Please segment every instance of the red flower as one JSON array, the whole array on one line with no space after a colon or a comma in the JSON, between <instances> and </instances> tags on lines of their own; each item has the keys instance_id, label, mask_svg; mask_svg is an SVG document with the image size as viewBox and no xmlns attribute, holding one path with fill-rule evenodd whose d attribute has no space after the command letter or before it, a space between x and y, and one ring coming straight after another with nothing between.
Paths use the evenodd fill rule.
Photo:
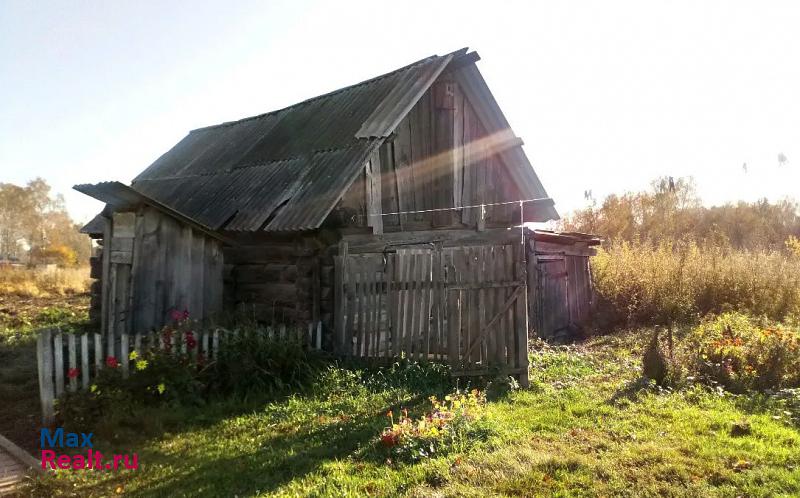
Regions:
<instances>
[{"instance_id":1,"label":"red flower","mask_svg":"<svg viewBox=\"0 0 800 498\"><path fill-rule=\"evenodd\" d=\"M182 317L184 320L189 318L189 313L187 309L184 309L183 314L182 312Z\"/></svg>"},{"instance_id":2,"label":"red flower","mask_svg":"<svg viewBox=\"0 0 800 498\"><path fill-rule=\"evenodd\" d=\"M197 342L194 336L193 332L190 331L186 333L186 337L185 338L187 349L191 350L195 348L197 344Z\"/></svg>"},{"instance_id":3,"label":"red flower","mask_svg":"<svg viewBox=\"0 0 800 498\"><path fill-rule=\"evenodd\" d=\"M394 447L397 443L397 438L393 433L389 432L384 432L381 436L381 442L383 446L388 447Z\"/></svg>"},{"instance_id":4,"label":"red flower","mask_svg":"<svg viewBox=\"0 0 800 498\"><path fill-rule=\"evenodd\" d=\"M174 308L171 312L170 316L171 316L172 320L176 321L180 321L185 318L184 317L184 313Z\"/></svg>"},{"instance_id":5,"label":"red flower","mask_svg":"<svg viewBox=\"0 0 800 498\"><path fill-rule=\"evenodd\" d=\"M73 379L73 378L77 378L80 373L80 369L76 368L69 368L67 374L68 378Z\"/></svg>"},{"instance_id":6,"label":"red flower","mask_svg":"<svg viewBox=\"0 0 800 498\"><path fill-rule=\"evenodd\" d=\"M120 365L116 357L112 356L108 356L106 359L106 365L111 368L116 368Z\"/></svg>"}]
</instances>

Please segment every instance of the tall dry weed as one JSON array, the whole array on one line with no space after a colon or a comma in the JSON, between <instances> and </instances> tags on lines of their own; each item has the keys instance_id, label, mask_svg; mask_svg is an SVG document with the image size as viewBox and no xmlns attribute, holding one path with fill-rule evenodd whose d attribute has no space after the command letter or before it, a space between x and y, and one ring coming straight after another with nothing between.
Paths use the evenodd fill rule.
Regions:
<instances>
[{"instance_id":1,"label":"tall dry weed","mask_svg":"<svg viewBox=\"0 0 800 498\"><path fill-rule=\"evenodd\" d=\"M800 259L779 251L753 250L739 250L711 245L701 246L694 243L677 243L665 242L655 245L643 242L617 242L604 249L600 249L592 261L593 277L600 305L599 312L604 325L617 324L651 324L692 321L705 314L729 311L740 311L777 320L800 316Z\"/></svg>"},{"instance_id":2,"label":"tall dry weed","mask_svg":"<svg viewBox=\"0 0 800 498\"><path fill-rule=\"evenodd\" d=\"M63 295L84 292L88 290L90 282L88 267L69 268L0 268L0 295L13 295L23 297L40 297L54 295Z\"/></svg>"}]
</instances>

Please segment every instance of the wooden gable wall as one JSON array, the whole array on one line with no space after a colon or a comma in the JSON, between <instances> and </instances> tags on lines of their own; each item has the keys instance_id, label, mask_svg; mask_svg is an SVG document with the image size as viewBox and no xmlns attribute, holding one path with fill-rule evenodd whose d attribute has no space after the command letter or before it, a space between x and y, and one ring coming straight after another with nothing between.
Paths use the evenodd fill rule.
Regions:
<instances>
[{"instance_id":1,"label":"wooden gable wall","mask_svg":"<svg viewBox=\"0 0 800 498\"><path fill-rule=\"evenodd\" d=\"M444 74L423 96L380 149L365 166L365 171L343 197L332 216L337 226L378 227L375 233L433 228L475 228L508 226L519 222L519 211L516 205L487 207L482 221L479 208L394 215L374 216L376 197L380 211L384 213L419 211L519 200L521 195L496 152L504 144L508 146L509 136L488 136L474 109L455 81ZM376 195L374 184L377 180L381 186Z\"/></svg>"}]
</instances>

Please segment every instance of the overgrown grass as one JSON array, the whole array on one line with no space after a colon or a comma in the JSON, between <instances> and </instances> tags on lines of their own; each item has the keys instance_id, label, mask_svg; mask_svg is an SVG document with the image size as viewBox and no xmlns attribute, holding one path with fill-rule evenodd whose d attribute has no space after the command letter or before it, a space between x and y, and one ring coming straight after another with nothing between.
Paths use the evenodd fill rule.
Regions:
<instances>
[{"instance_id":1,"label":"overgrown grass","mask_svg":"<svg viewBox=\"0 0 800 498\"><path fill-rule=\"evenodd\" d=\"M90 283L88 267L68 268L37 268L33 269L8 267L0 267L0 295L10 295L24 297L45 297L53 295L61 296L85 292L87 291Z\"/></svg>"},{"instance_id":2,"label":"overgrown grass","mask_svg":"<svg viewBox=\"0 0 800 498\"><path fill-rule=\"evenodd\" d=\"M322 371L306 392L278 399L214 402L199 410L164 409L131 416L134 426L98 443L101 451L138 452L141 470L112 472L63 471L32 486L30 492L37 495L102 496L120 493L131 496L238 496L263 495L296 496L477 496L626 495L649 496L790 496L800 494L800 428L787 412L796 409L762 394L734 395L691 384L677 391L659 389L639 380L641 354L648 332L639 330L593 339L582 346L552 347L541 345L532 355L532 390L516 391L487 404L488 438L463 451L424 459L415 463L390 462L378 441L389 409L408 408L413 419L430 409L426 395L441 384L427 381L396 383L368 371L334 367ZM746 426L744 433L733 428Z\"/></svg>"},{"instance_id":3,"label":"overgrown grass","mask_svg":"<svg viewBox=\"0 0 800 498\"><path fill-rule=\"evenodd\" d=\"M0 434L11 439L19 445L32 451L36 449L37 433L41 423L41 412L39 401L35 330L51 326L58 326L65 330L79 330L87 326L88 314L88 296L84 295L61 298L25 298L0 296Z\"/></svg>"},{"instance_id":4,"label":"overgrown grass","mask_svg":"<svg viewBox=\"0 0 800 498\"><path fill-rule=\"evenodd\" d=\"M729 311L740 311L777 320L782 320L800 317L800 257L779 251L746 251L707 245L662 243L654 246L643 242L618 242L605 249L600 249L597 256L592 258L592 270L598 299L599 326L666 323L675 322L693 322L705 314Z\"/></svg>"}]
</instances>

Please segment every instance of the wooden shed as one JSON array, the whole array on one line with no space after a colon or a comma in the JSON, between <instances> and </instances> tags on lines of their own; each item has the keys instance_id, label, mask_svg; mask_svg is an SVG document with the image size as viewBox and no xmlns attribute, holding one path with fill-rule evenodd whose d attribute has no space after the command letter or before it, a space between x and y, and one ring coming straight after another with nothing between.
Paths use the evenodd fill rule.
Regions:
<instances>
[{"instance_id":1,"label":"wooden shed","mask_svg":"<svg viewBox=\"0 0 800 498\"><path fill-rule=\"evenodd\" d=\"M110 316L109 300L114 303L115 327L161 327L170 308L188 309L194 317L212 322L222 312L239 311L268 324L323 325L324 347L345 356L388 357L399 355L446 360L463 372L480 372L497 365L513 373L527 372L528 311L542 309L527 306L529 240L520 223L558 219L558 214L477 67L478 54L464 49L442 56L432 56L392 72L282 109L193 131L135 178L129 187L119 183L75 186L81 191L108 203L105 211L84 230L103 240L102 278L108 265L117 265L116 283L97 285L104 318ZM116 242L121 213L133 226L124 233L135 242ZM130 276L118 254L118 247L129 252ZM161 219L162 232L154 236L151 217ZM125 288L131 295L118 297L111 288Z\"/></svg>"},{"instance_id":2,"label":"wooden shed","mask_svg":"<svg viewBox=\"0 0 800 498\"><path fill-rule=\"evenodd\" d=\"M595 302L591 276L590 257L596 254L595 246L601 244L601 239L594 235L572 232L556 232L536 229L529 237L529 313L532 329L542 338L550 340L567 340L581 334L590 319Z\"/></svg>"}]
</instances>

